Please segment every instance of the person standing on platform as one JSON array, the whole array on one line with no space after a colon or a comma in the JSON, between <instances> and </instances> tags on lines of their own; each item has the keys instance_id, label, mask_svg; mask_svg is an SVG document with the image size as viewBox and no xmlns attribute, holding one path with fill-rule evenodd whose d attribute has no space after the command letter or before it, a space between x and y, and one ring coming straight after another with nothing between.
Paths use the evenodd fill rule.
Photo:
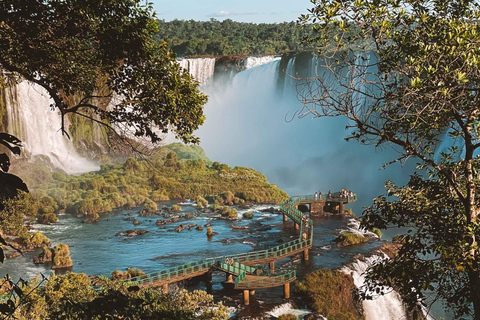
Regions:
<instances>
[{"instance_id":1,"label":"person standing on platform","mask_svg":"<svg viewBox=\"0 0 480 320\"><path fill-rule=\"evenodd\" d=\"M315 192L314 196L314 200L317 200L318 198L317 192Z\"/></svg>"}]
</instances>

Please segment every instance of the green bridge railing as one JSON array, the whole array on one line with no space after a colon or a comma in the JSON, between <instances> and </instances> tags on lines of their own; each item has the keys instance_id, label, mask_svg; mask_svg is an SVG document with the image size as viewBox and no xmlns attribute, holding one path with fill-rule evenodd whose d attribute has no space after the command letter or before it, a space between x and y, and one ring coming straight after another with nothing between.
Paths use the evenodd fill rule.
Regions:
<instances>
[{"instance_id":1,"label":"green bridge railing","mask_svg":"<svg viewBox=\"0 0 480 320\"><path fill-rule=\"evenodd\" d=\"M301 199L298 201L313 201L317 200L334 201L339 201L337 202L343 201L343 202L347 201L348 203L353 202L357 200L356 194L353 194L353 196L344 197L338 192L334 192L336 193L332 193L330 197L328 197L328 194L324 194L320 195L316 200L314 196L314 195L295 196L291 198L296 198Z\"/></svg>"},{"instance_id":2,"label":"green bridge railing","mask_svg":"<svg viewBox=\"0 0 480 320\"><path fill-rule=\"evenodd\" d=\"M266 250L253 251L245 253L207 258L199 261L192 262L155 272L123 280L123 282L129 282L141 285L152 285L164 282L171 282L172 280L190 275L201 274L219 268L238 276L235 280L235 286L239 285L241 281L245 280L247 274L255 274L256 268L245 265L241 262L252 262L280 258L288 255L293 252L299 252L312 246L313 242L313 224L311 219L295 208L296 204L311 196L304 196L300 197L292 197L280 204L280 210L296 223L300 225L300 235L298 239L289 242ZM296 277L295 270L281 275L262 277L256 285L263 284L270 287L276 283L284 283ZM306 239L303 234L305 229L309 229ZM309 223L309 228L305 228L305 223ZM256 280L249 280L253 285ZM227 263L233 259L233 264Z\"/></svg>"}]
</instances>

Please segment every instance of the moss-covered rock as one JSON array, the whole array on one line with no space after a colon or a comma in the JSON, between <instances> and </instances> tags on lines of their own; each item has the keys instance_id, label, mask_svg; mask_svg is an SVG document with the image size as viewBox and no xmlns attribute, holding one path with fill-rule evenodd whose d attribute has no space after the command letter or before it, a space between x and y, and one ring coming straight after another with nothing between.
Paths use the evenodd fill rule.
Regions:
<instances>
[{"instance_id":1,"label":"moss-covered rock","mask_svg":"<svg viewBox=\"0 0 480 320\"><path fill-rule=\"evenodd\" d=\"M365 237L360 234L349 232L345 232L338 235L338 237L334 240L337 244L337 246L342 247L354 245L364 243L368 241L368 238Z\"/></svg>"},{"instance_id":2,"label":"moss-covered rock","mask_svg":"<svg viewBox=\"0 0 480 320\"><path fill-rule=\"evenodd\" d=\"M252 219L254 217L254 213L252 212L244 212L242 216L243 216L244 219Z\"/></svg>"}]
</instances>

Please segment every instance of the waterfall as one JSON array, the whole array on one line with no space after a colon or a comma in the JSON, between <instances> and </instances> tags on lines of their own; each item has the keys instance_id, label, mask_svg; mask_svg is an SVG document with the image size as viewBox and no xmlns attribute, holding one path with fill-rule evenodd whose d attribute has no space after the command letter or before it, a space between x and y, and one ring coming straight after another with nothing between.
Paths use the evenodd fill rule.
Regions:
<instances>
[{"instance_id":1,"label":"waterfall","mask_svg":"<svg viewBox=\"0 0 480 320\"><path fill-rule=\"evenodd\" d=\"M269 63L273 61L276 61L281 59L281 57L277 56L270 55L268 56L250 56L246 58L244 63L245 69L249 69L263 65Z\"/></svg>"},{"instance_id":2,"label":"waterfall","mask_svg":"<svg viewBox=\"0 0 480 320\"><path fill-rule=\"evenodd\" d=\"M177 60L181 67L188 71L190 75L192 75L200 84L204 85L208 83L213 76L215 67L215 58L190 58L188 59L181 59Z\"/></svg>"},{"instance_id":3,"label":"waterfall","mask_svg":"<svg viewBox=\"0 0 480 320\"><path fill-rule=\"evenodd\" d=\"M384 193L383 183L389 179L398 183L404 183L408 177L401 172L399 165L390 166L380 171L381 166L396 156L395 152L389 149L379 152L372 146L363 146L358 143L345 141L347 120L343 118L325 118L317 119L308 114L302 119L298 119L296 111L303 105L297 100L296 80L287 76L304 76L315 72L317 58L307 54L291 57L287 60L277 60L236 73L231 81L216 81L210 86L203 88L209 96L209 101L205 108L206 122L197 132L202 145L209 157L232 166L242 166L251 167L265 174L270 183L276 184L291 195L304 194L312 194L316 191L340 190L345 188L357 193L358 201L352 205L355 213L360 216L362 207L371 204L372 198Z\"/></svg>"},{"instance_id":4,"label":"waterfall","mask_svg":"<svg viewBox=\"0 0 480 320\"><path fill-rule=\"evenodd\" d=\"M23 152L33 157L44 155L47 156L52 165L63 170L68 173L75 174L91 171L98 170L99 166L83 158L76 152L72 143L67 137L60 132L61 124L61 118L58 112L50 110L53 102L46 90L35 84L27 81L23 81L14 86L8 87L5 90L6 105L8 122L8 132L18 137L23 143L24 148Z\"/></svg>"},{"instance_id":5,"label":"waterfall","mask_svg":"<svg viewBox=\"0 0 480 320\"><path fill-rule=\"evenodd\" d=\"M362 302L365 316L367 320L376 320L380 319L385 320L407 320L407 314L400 297L398 293L392 290L386 294L373 300L366 300ZM375 255L363 260L357 259L351 264L341 269L341 271L347 274L352 274L355 286L359 288L363 286L365 282L364 272L368 269L367 268L380 259L386 259L386 256L382 257Z\"/></svg>"}]
</instances>

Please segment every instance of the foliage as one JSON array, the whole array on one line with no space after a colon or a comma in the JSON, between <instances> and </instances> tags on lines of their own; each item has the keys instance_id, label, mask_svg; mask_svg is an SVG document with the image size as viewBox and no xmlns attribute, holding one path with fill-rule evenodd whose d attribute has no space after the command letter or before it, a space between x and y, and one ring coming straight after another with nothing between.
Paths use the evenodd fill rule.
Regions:
<instances>
[{"instance_id":1,"label":"foliage","mask_svg":"<svg viewBox=\"0 0 480 320\"><path fill-rule=\"evenodd\" d=\"M432 1L387 0L345 1L328 0L315 3L309 14L300 19L305 26L313 22L320 36L312 40L318 42L322 55L318 75L313 81L304 81L308 88L300 97L305 103L306 112L318 117L327 116L346 116L350 121L349 139L377 146L393 145L400 155L393 162L416 158L421 174L413 174L407 186L399 188L390 182L386 184L387 195L376 198L373 205L365 211L363 223L365 228L411 227L397 256L372 268L367 285L371 292L385 284L399 288L405 300L412 307L419 301L425 304L444 298L446 308L453 311L455 318L472 317L480 320L480 238L478 181L480 126L478 79L480 72L479 2L470 0ZM337 26L334 47L322 36L331 25Z\"/></svg>"},{"instance_id":2,"label":"foliage","mask_svg":"<svg viewBox=\"0 0 480 320\"><path fill-rule=\"evenodd\" d=\"M344 210L344 214L347 215L354 217L355 217L355 214L354 214L352 209L350 208L348 208Z\"/></svg>"},{"instance_id":3,"label":"foliage","mask_svg":"<svg viewBox=\"0 0 480 320\"><path fill-rule=\"evenodd\" d=\"M59 244L53 247L53 259L54 267L68 267L72 266L72 261L70 257L70 253L69 248L67 244Z\"/></svg>"},{"instance_id":4,"label":"foliage","mask_svg":"<svg viewBox=\"0 0 480 320\"><path fill-rule=\"evenodd\" d=\"M171 211L172 210L174 212L179 212L183 209L178 205L172 205Z\"/></svg>"},{"instance_id":5,"label":"foliage","mask_svg":"<svg viewBox=\"0 0 480 320\"><path fill-rule=\"evenodd\" d=\"M252 219L254 217L254 213L252 212L244 212L242 216L244 217L242 218L248 219Z\"/></svg>"},{"instance_id":6,"label":"foliage","mask_svg":"<svg viewBox=\"0 0 480 320\"><path fill-rule=\"evenodd\" d=\"M309 303L315 312L320 313L329 319L333 319L365 320L356 307L357 302L354 294L355 286L351 275L347 275L339 271L333 271L329 269L321 269L306 275L302 281L298 281L295 288L300 293L307 296Z\"/></svg>"},{"instance_id":7,"label":"foliage","mask_svg":"<svg viewBox=\"0 0 480 320\"><path fill-rule=\"evenodd\" d=\"M37 213L39 204L37 198L32 195L32 194L20 191L17 197L2 201L3 208L0 212L0 230L5 234L17 235L26 238L28 230L25 226L26 219L27 220L33 221Z\"/></svg>"},{"instance_id":8,"label":"foliage","mask_svg":"<svg viewBox=\"0 0 480 320\"><path fill-rule=\"evenodd\" d=\"M278 320L298 320L298 317L293 314L289 314L291 313L287 314L279 315Z\"/></svg>"},{"instance_id":9,"label":"foliage","mask_svg":"<svg viewBox=\"0 0 480 320\"><path fill-rule=\"evenodd\" d=\"M137 0L95 2L84 0L64 1L44 0L32 2L28 0L0 2L2 21L0 28L0 64L8 79L0 84L2 87L24 79L43 87L52 99L52 107L60 111L62 118L62 129L66 134L65 114L77 114L91 119L90 112L97 114L96 122L101 122L108 126L118 124L117 129L126 129L136 136L144 136L155 142L161 140L157 132L173 131L183 142L199 142L192 132L204 122L203 107L207 97L198 91L198 83L187 73L182 72L175 61L176 55L168 49L166 43L157 43L152 37L158 29L150 4Z\"/></svg>"},{"instance_id":10,"label":"foliage","mask_svg":"<svg viewBox=\"0 0 480 320\"><path fill-rule=\"evenodd\" d=\"M394 237L393 235L392 242L395 243L403 244L405 241L406 240L405 235L395 235Z\"/></svg>"},{"instance_id":11,"label":"foliage","mask_svg":"<svg viewBox=\"0 0 480 320\"><path fill-rule=\"evenodd\" d=\"M383 237L382 236L382 233L380 229L374 227L374 228L371 229L371 232L375 233L378 237L379 238Z\"/></svg>"},{"instance_id":12,"label":"foliage","mask_svg":"<svg viewBox=\"0 0 480 320\"><path fill-rule=\"evenodd\" d=\"M39 231L32 233L28 233L24 235L21 235L20 238L26 246L30 246L36 248L42 247L44 245L48 245L51 243L49 239L42 233Z\"/></svg>"},{"instance_id":13,"label":"foliage","mask_svg":"<svg viewBox=\"0 0 480 320\"><path fill-rule=\"evenodd\" d=\"M211 227L207 227L207 234L206 232L207 236L209 236L214 234L212 227L211 229Z\"/></svg>"},{"instance_id":14,"label":"foliage","mask_svg":"<svg viewBox=\"0 0 480 320\"><path fill-rule=\"evenodd\" d=\"M20 320L35 319L128 319L136 320L173 319L182 319L187 320L201 319L225 320L229 314L228 309L220 303L214 303L212 296L202 291L195 291L191 293L184 290L174 295L166 295L155 288L141 289L134 286L130 288L127 284L102 278L102 288L98 292L91 286L89 277L84 274L69 273L65 275L52 275L45 283L43 288L38 287L40 282L37 278L21 287L21 295L17 295L15 299L23 301L14 312L15 318Z\"/></svg>"},{"instance_id":15,"label":"foliage","mask_svg":"<svg viewBox=\"0 0 480 320\"><path fill-rule=\"evenodd\" d=\"M52 206L68 213L94 215L103 212L108 212L115 208L127 206L131 207L138 206L148 203L176 198L200 199L205 206L207 205L205 198L217 200L223 204L227 201L233 204L240 204L245 201L254 202L270 202L279 203L287 198L287 194L268 182L263 175L252 169L240 167L232 168L218 164L214 167L198 166L198 160L179 160L174 152L160 148L150 158L138 160L129 157L124 164L102 165L101 170L77 176L64 176L61 181L52 178L41 181L31 181L35 187L32 192L40 198L54 200L54 205L49 200L44 202L49 206L45 208L40 205L40 211L51 210Z\"/></svg>"},{"instance_id":16,"label":"foliage","mask_svg":"<svg viewBox=\"0 0 480 320\"><path fill-rule=\"evenodd\" d=\"M194 145L187 145L180 143L173 143L165 146L166 149L172 151L177 155L179 160L202 160L204 163L204 165L211 165L212 161L207 157L204 151L201 147Z\"/></svg>"},{"instance_id":17,"label":"foliage","mask_svg":"<svg viewBox=\"0 0 480 320\"><path fill-rule=\"evenodd\" d=\"M112 272L112 280L121 280L128 279L134 277L140 276L145 274L144 272L138 269L134 269L128 268L126 272L121 272L123 271L117 270Z\"/></svg>"},{"instance_id":18,"label":"foliage","mask_svg":"<svg viewBox=\"0 0 480 320\"><path fill-rule=\"evenodd\" d=\"M197 208L200 209L207 208L208 206L208 201L201 196L199 196L196 198Z\"/></svg>"},{"instance_id":19,"label":"foliage","mask_svg":"<svg viewBox=\"0 0 480 320\"><path fill-rule=\"evenodd\" d=\"M0 153L0 211L3 207L2 201L13 198L17 196L19 191L28 192L28 189L24 182L20 178L15 175L9 174L8 172L10 168L10 159L6 153ZM13 135L8 134L4 132L0 132L0 147L2 146L8 149L8 151L16 155L20 155L20 151L21 141ZM4 257L2 253L0 256Z\"/></svg>"},{"instance_id":20,"label":"foliage","mask_svg":"<svg viewBox=\"0 0 480 320\"><path fill-rule=\"evenodd\" d=\"M158 209L157 204L153 201L149 199L146 199L144 202L144 209L148 211L156 211Z\"/></svg>"},{"instance_id":21,"label":"foliage","mask_svg":"<svg viewBox=\"0 0 480 320\"><path fill-rule=\"evenodd\" d=\"M345 232L340 234L339 234L335 240L339 246L343 247L346 246L354 245L364 243L368 241L369 240L365 237L359 234L350 232Z\"/></svg>"},{"instance_id":22,"label":"foliage","mask_svg":"<svg viewBox=\"0 0 480 320\"><path fill-rule=\"evenodd\" d=\"M221 21L212 19L209 21L193 21L175 20L168 22L162 20L158 21L159 27L159 31L155 34L155 38L160 41L165 40L169 43L170 47L180 56L205 55L252 55L277 54L289 51L296 51L312 47L301 43L301 38L311 34L310 30L303 29L294 22L287 22L272 24L260 24L236 22L229 19Z\"/></svg>"}]
</instances>

